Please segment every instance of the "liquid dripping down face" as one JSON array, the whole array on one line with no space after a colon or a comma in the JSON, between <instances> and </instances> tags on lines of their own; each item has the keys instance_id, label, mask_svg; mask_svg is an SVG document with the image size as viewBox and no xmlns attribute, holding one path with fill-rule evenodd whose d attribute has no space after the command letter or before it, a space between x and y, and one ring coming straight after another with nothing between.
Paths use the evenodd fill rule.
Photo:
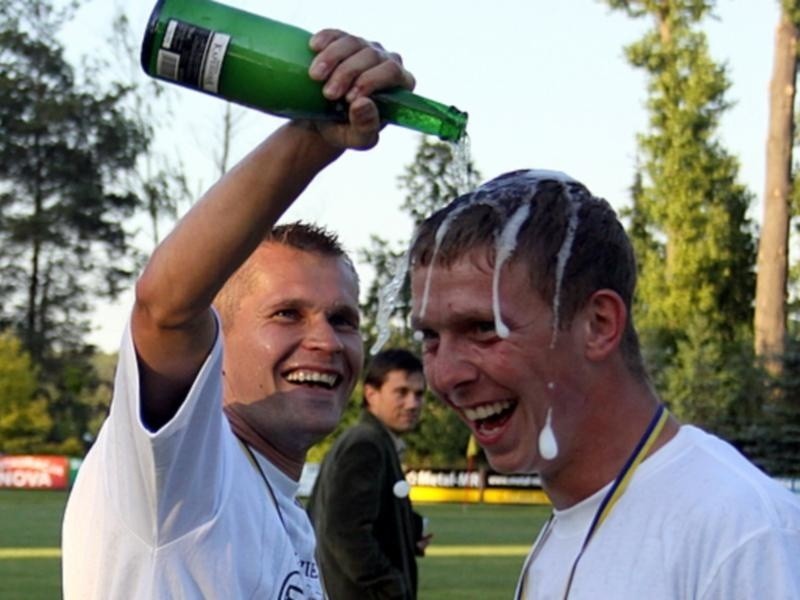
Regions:
<instances>
[{"instance_id":1,"label":"liquid dripping down face","mask_svg":"<svg viewBox=\"0 0 800 600\"><path fill-rule=\"evenodd\" d=\"M475 341L474 347L482 350L491 347L520 359L530 351L529 344L540 345L540 341L527 340L520 336L525 329L538 332L549 325L550 339L547 345L554 359L559 330L560 293L578 222L578 207L569 190L574 180L560 172L530 170L506 174L486 183L454 208L441 222L435 233L432 255L428 266L415 269L412 275L412 293L414 300L414 318L423 329L426 371L444 363L435 361L443 331L429 325L443 317L428 314L432 294L441 296L436 300L442 308L442 296L451 299L455 307L460 284L466 320L458 325L464 334L474 325L474 332L452 340ZM528 470L534 458L521 456L514 457L510 443L516 437L519 444L515 454L524 454L527 446L538 446L537 459L554 460L558 455L558 444L552 423L555 386L549 379L538 398L541 410L530 409L528 401L521 409L518 402L527 398L526 394L491 400L479 400L477 404L449 401L473 429L496 468L500 470ZM548 308L528 283L529 279L520 265L504 268L512 260L521 228L532 213L532 202L542 180L554 181L559 184L569 212L561 246L557 255L553 302ZM464 258L448 268L437 266L437 254L450 229L462 214L478 204L490 206L499 216L505 214L501 204L513 205L516 200L516 209L501 218L502 224L494 235L494 266L489 266L485 249L473 251L471 259ZM464 394L448 391L447 376L438 381L430 380L432 388L445 400ZM487 314L487 302L469 302L478 298L481 277L491 272L490 280L481 282L492 291ZM524 430L514 437L514 424L527 421L536 427L527 431L537 443L524 444ZM475 363L476 372L501 384L503 377L494 378L484 366L492 363ZM512 336L513 327L505 322L507 313L525 325ZM524 315L525 306L521 299L526 297L537 299L539 306L530 303L531 314ZM460 318L455 314L451 320L455 323ZM518 354L514 348L520 348L526 351ZM546 424L541 415L546 410ZM568 391L569 386L561 386L561 390ZM541 388L542 379L535 381ZM500 342L508 340L506 348ZM436 291L431 291L434 280Z\"/></svg>"},{"instance_id":2,"label":"liquid dripping down face","mask_svg":"<svg viewBox=\"0 0 800 600\"><path fill-rule=\"evenodd\" d=\"M492 467L501 472L544 472L550 467L539 453L538 437L545 425L548 409L553 408L554 431L563 449L564 445L558 422L568 409L573 392L570 385L570 370L579 363L579 348L569 331L563 332L556 346L551 347L553 315L551 307L533 289L526 269L519 261L508 262L502 269L499 291L502 319L508 328L508 335L502 338L496 331L492 297L493 268L486 248L475 248L447 267L433 266L433 282L424 317L420 317L421 301L428 267L420 267L412 271L412 318L414 326L423 333L423 360L428 383L437 396L453 408L470 428L485 451Z\"/></svg>"}]
</instances>

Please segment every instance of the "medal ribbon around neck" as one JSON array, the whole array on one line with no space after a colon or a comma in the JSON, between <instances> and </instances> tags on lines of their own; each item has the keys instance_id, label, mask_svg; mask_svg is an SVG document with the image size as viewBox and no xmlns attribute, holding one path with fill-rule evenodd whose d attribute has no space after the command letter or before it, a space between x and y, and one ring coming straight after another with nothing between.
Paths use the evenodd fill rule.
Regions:
<instances>
[{"instance_id":1,"label":"medal ribbon around neck","mask_svg":"<svg viewBox=\"0 0 800 600\"><path fill-rule=\"evenodd\" d=\"M564 593L564 600L568 597L578 564L593 536L610 514L617 502L625 492L631 480L634 473L642 461L647 455L666 424L669 414L663 404L659 406L647 428L602 501L596 512L580 550L572 565ZM546 530L540 539L539 547L544 544L551 528L553 519L552 514L545 526ZM520 594L517 598L522 598L527 585L527 572L532 560L526 562L523 585L520 586ZM535 557L537 548L533 550L532 557Z\"/></svg>"}]
</instances>

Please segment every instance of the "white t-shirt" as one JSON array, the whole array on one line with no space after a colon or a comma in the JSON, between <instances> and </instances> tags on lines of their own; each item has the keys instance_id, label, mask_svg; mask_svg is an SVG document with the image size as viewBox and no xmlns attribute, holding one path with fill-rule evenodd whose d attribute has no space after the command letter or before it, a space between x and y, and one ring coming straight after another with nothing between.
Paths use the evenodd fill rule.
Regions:
<instances>
[{"instance_id":1,"label":"white t-shirt","mask_svg":"<svg viewBox=\"0 0 800 600\"><path fill-rule=\"evenodd\" d=\"M63 526L63 586L65 600L118 599L224 599L265 598L281 600L323 597L314 556L314 535L308 518L294 498L298 485L257 453L256 458L271 484L280 507L280 515L263 480L240 445L222 411L221 372L222 343L218 339L174 419L153 434L141 424L137 362L129 327L123 339L110 414L82 465L68 501Z\"/></svg>"},{"instance_id":2,"label":"white t-shirt","mask_svg":"<svg viewBox=\"0 0 800 600\"><path fill-rule=\"evenodd\" d=\"M639 465L628 487L602 525L598 528L578 564L568 599L663 600L800 599L800 499L759 471L729 444L692 426L683 426L671 441ZM556 511L549 534L541 535L527 562L526 600L562 600L567 578L607 487L567 510Z\"/></svg>"}]
</instances>

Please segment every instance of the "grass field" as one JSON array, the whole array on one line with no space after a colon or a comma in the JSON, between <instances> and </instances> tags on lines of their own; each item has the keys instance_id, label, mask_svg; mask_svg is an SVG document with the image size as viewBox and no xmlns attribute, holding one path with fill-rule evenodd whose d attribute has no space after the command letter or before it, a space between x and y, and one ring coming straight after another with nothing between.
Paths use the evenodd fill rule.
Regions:
<instances>
[{"instance_id":1,"label":"grass field","mask_svg":"<svg viewBox=\"0 0 800 600\"><path fill-rule=\"evenodd\" d=\"M60 527L66 496L65 492L0 490L0 600L53 600L61 597L60 573L60 562L58 555L41 557L36 554L56 549L60 544Z\"/></svg>"},{"instance_id":2,"label":"grass field","mask_svg":"<svg viewBox=\"0 0 800 600\"><path fill-rule=\"evenodd\" d=\"M474 600L510 599L525 553L549 512L548 507L444 504L417 505L417 510L430 519L430 528L434 537L427 556L419 560L421 600ZM0 600L53 600L61 597L59 548L60 542L60 527L66 496L63 492L0 490Z\"/></svg>"}]
</instances>

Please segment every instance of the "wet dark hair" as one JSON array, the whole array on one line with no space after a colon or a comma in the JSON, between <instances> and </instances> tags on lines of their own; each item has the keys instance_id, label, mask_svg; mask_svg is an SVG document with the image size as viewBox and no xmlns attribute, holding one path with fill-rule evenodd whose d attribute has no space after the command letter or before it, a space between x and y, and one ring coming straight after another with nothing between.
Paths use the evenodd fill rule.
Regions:
<instances>
[{"instance_id":1,"label":"wet dark hair","mask_svg":"<svg viewBox=\"0 0 800 600\"><path fill-rule=\"evenodd\" d=\"M630 371L639 378L647 378L631 311L637 275L635 258L630 241L612 207L603 199L596 197L582 184L560 173L522 170L504 174L461 196L426 219L417 229L409 257L412 269L430 265L432 261L441 266L449 266L472 249L485 249L490 263L494 265L496 258L496 239L510 219L527 204L529 213L522 223L516 238L517 244L508 262L523 262L527 265L531 285L544 301L554 305L559 254L567 252L558 297L557 316L559 328L566 328L593 293L601 289L611 289L622 298L627 309L628 317L621 345L623 356ZM444 222L448 228L440 246L436 248L437 231Z\"/></svg>"},{"instance_id":2,"label":"wet dark hair","mask_svg":"<svg viewBox=\"0 0 800 600\"><path fill-rule=\"evenodd\" d=\"M272 227L264 236L260 245L275 243L313 254L342 259L352 272L358 283L358 275L352 262L340 242L337 235L321 226L301 221L297 221ZM258 270L248 258L228 280L215 298L214 305L218 310L224 328L229 328L242 297L251 290L257 278Z\"/></svg>"},{"instance_id":3,"label":"wet dark hair","mask_svg":"<svg viewBox=\"0 0 800 600\"><path fill-rule=\"evenodd\" d=\"M374 355L369 362L365 371L364 380L364 386L369 385L376 388L380 388L385 382L390 372L395 371L403 371L409 374L423 372L423 365L421 361L415 354L408 350L401 348L391 348L382 351ZM363 406L367 405L365 396L362 401Z\"/></svg>"}]
</instances>

